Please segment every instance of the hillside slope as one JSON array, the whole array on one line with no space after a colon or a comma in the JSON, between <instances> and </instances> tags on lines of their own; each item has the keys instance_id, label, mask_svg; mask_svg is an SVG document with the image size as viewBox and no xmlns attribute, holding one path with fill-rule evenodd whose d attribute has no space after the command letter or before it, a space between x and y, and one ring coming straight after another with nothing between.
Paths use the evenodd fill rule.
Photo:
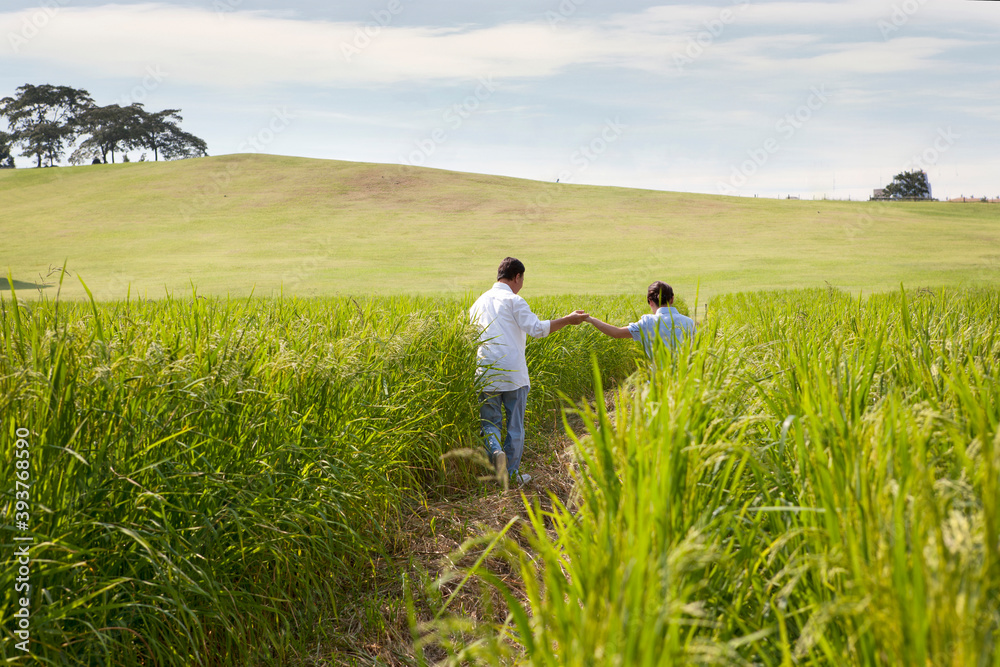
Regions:
<instances>
[{"instance_id":1,"label":"hillside slope","mask_svg":"<svg viewBox=\"0 0 1000 667\"><path fill-rule=\"evenodd\" d=\"M500 259L509 254L521 258L528 267L526 294L639 292L654 279L668 280L691 302L699 279L702 297L735 290L833 285L856 290L1000 280L1000 208L984 204L782 201L551 183L412 167L244 154L169 162L0 171L0 268L24 297L37 285L54 295L57 276L50 271L66 262L73 277L63 287L64 296L82 297L78 273L100 300L134 294L153 296L190 291L192 283L201 294L257 294L460 293L489 286Z\"/></svg>"}]
</instances>

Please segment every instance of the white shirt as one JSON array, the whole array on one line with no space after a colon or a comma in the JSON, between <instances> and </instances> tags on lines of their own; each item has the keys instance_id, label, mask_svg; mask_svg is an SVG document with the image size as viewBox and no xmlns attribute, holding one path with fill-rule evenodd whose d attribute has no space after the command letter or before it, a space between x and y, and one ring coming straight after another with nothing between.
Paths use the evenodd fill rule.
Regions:
<instances>
[{"instance_id":1,"label":"white shirt","mask_svg":"<svg viewBox=\"0 0 1000 667\"><path fill-rule=\"evenodd\" d=\"M525 356L526 334L538 339L550 334L550 320L542 321L533 313L525 300L513 293L508 285L497 281L493 287L478 298L469 311L471 321L480 331L480 346L477 353L478 365L477 375L487 374L483 389L490 392L511 391L530 384Z\"/></svg>"}]
</instances>

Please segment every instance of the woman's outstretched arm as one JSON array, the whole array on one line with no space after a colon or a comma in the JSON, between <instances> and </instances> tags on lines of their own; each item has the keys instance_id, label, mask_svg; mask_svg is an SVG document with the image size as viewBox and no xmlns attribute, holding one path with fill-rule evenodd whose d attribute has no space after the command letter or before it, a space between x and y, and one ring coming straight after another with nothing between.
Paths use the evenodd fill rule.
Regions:
<instances>
[{"instance_id":1,"label":"woman's outstretched arm","mask_svg":"<svg viewBox=\"0 0 1000 667\"><path fill-rule=\"evenodd\" d=\"M588 316L584 321L588 322L604 334L612 338L622 339L632 337L631 333L627 327L618 327L604 322L592 316Z\"/></svg>"}]
</instances>

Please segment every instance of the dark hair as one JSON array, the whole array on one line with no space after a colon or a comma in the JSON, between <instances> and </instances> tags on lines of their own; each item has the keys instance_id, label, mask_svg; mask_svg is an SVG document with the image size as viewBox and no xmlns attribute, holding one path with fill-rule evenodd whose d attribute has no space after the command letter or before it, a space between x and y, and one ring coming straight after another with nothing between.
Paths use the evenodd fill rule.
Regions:
<instances>
[{"instance_id":1,"label":"dark hair","mask_svg":"<svg viewBox=\"0 0 1000 667\"><path fill-rule=\"evenodd\" d=\"M513 280L516 276L525 273L525 268L522 262L515 258L511 257L506 257L501 263L498 269L497 276L497 280Z\"/></svg>"},{"instance_id":2,"label":"dark hair","mask_svg":"<svg viewBox=\"0 0 1000 667\"><path fill-rule=\"evenodd\" d=\"M673 290L671 286L662 281L656 281L650 285L647 291L647 301L654 301L658 307L662 307L671 303L674 297Z\"/></svg>"}]
</instances>

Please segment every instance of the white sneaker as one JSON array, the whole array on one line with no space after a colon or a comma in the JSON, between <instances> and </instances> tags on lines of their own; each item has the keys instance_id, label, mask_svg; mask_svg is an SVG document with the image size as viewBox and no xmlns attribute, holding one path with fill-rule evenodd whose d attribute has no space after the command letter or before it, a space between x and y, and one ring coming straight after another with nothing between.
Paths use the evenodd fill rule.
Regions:
<instances>
[{"instance_id":1,"label":"white sneaker","mask_svg":"<svg viewBox=\"0 0 1000 667\"><path fill-rule=\"evenodd\" d=\"M494 467L497 479L497 481L503 484L506 490L508 477L506 458L506 454L501 450L494 455Z\"/></svg>"},{"instance_id":2,"label":"white sneaker","mask_svg":"<svg viewBox=\"0 0 1000 667\"><path fill-rule=\"evenodd\" d=\"M521 486L529 484L531 482L532 478L531 474L519 472L511 476L511 482Z\"/></svg>"}]
</instances>

